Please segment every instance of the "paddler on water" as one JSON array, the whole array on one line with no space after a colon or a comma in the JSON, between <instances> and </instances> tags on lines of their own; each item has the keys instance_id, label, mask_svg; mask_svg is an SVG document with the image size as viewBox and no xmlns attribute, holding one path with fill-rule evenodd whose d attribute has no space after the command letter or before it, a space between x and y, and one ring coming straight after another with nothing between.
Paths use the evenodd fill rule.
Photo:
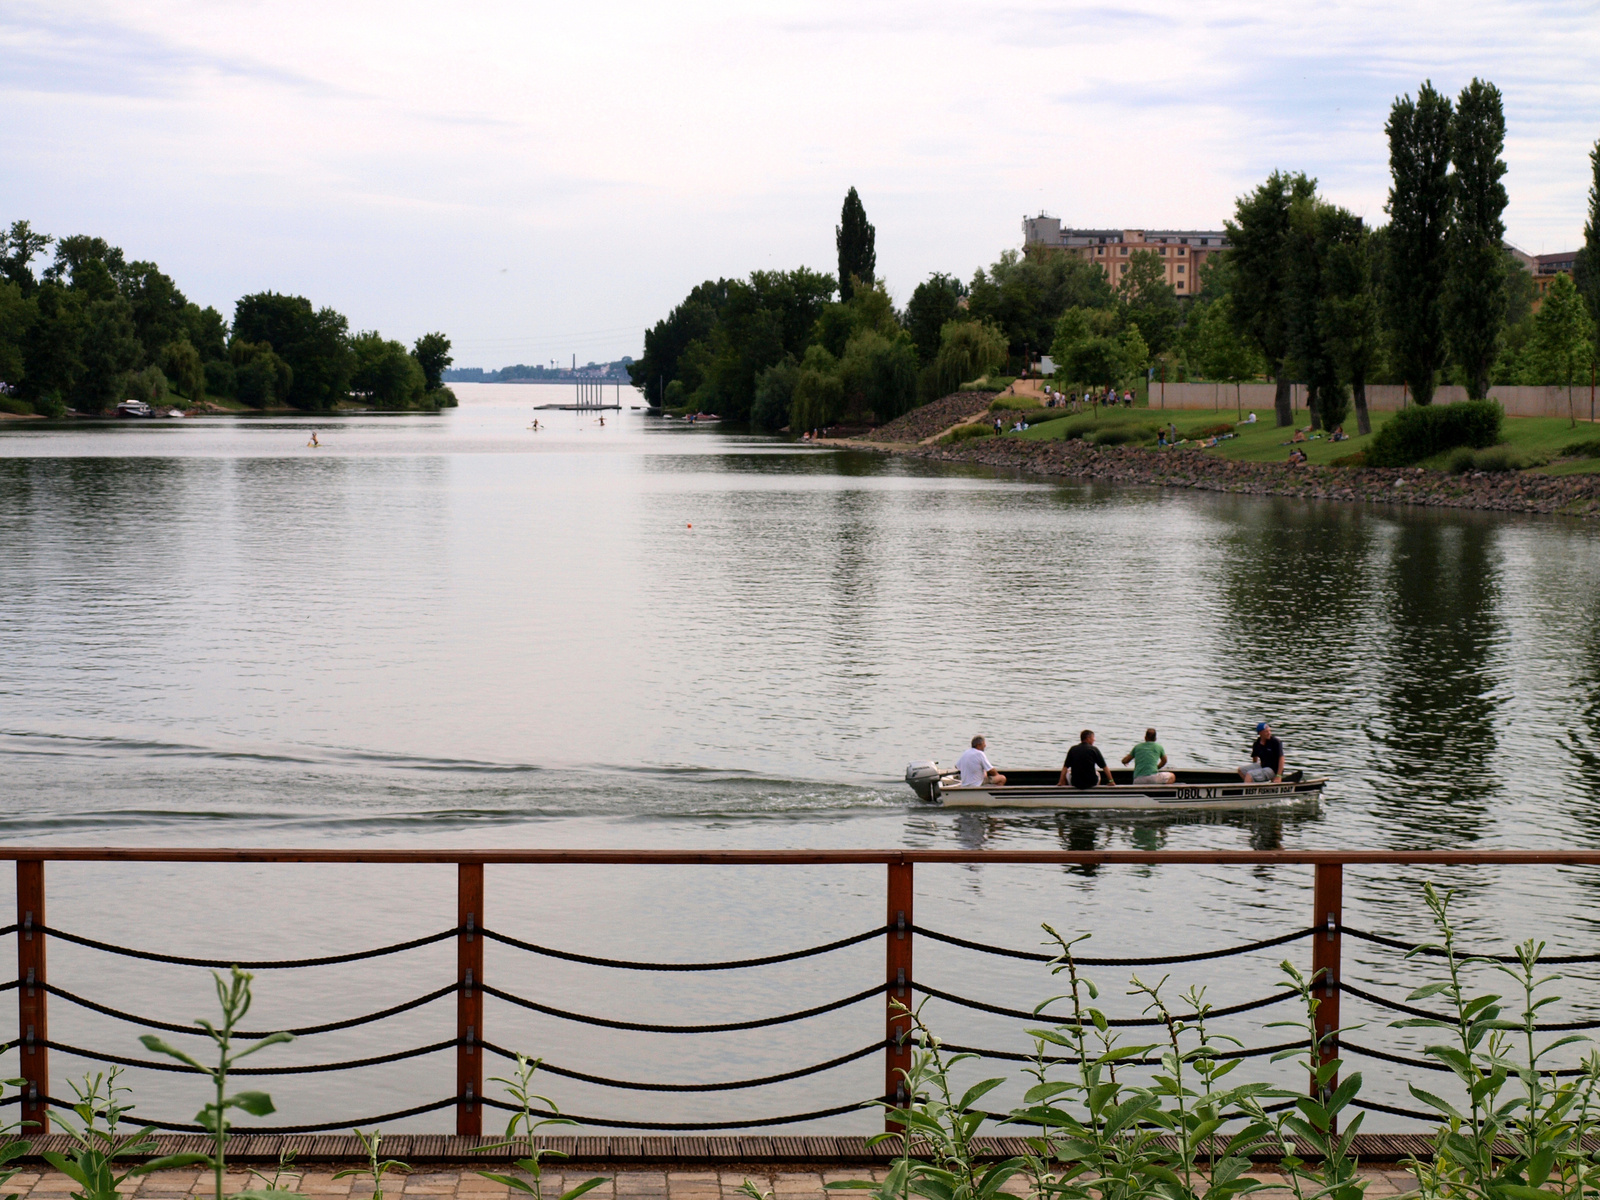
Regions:
<instances>
[{"instance_id":1,"label":"paddler on water","mask_svg":"<svg viewBox=\"0 0 1600 1200\"><path fill-rule=\"evenodd\" d=\"M1269 724L1263 721L1256 725L1257 738L1250 748L1251 764L1237 769L1242 780L1248 783L1282 782L1284 761L1284 751L1282 743L1273 733Z\"/></svg>"},{"instance_id":2,"label":"paddler on water","mask_svg":"<svg viewBox=\"0 0 1600 1200\"><path fill-rule=\"evenodd\" d=\"M1095 736L1092 730L1084 729L1080 734L1080 741L1067 752L1057 785L1064 788L1069 782L1074 789L1094 789L1102 776L1106 787L1117 786L1101 752L1094 745Z\"/></svg>"}]
</instances>

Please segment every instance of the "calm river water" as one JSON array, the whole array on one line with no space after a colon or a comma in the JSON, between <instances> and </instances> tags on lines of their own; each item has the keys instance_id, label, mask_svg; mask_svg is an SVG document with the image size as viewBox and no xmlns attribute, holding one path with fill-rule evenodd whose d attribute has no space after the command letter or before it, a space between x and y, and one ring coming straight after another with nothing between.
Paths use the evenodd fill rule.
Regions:
<instances>
[{"instance_id":1,"label":"calm river water","mask_svg":"<svg viewBox=\"0 0 1600 1200\"><path fill-rule=\"evenodd\" d=\"M1062 484L805 447L643 417L532 412L569 389L463 385L462 408L437 416L211 419L60 428L0 426L0 830L11 843L695 847L1593 847L1600 810L1600 540L1592 527L1552 520ZM434 932L454 923L453 869L61 865L49 867L51 923L93 937L183 955L265 958L340 952ZM696 960L764 954L856 933L883 920L883 868L489 868L487 924L533 942L619 958ZM1037 949L1040 921L1094 933L1091 954L1138 955L1217 947L1303 927L1310 917L1309 869L918 868L918 923L1004 946ZM1119 756L1152 723L1177 763L1235 765L1258 718L1273 721L1294 764L1331 778L1321 807L1199 819L923 810L899 779L910 758L953 759L976 731L998 765L1052 765L1085 725ZM631 1022L721 1022L788 1012L857 992L882 976L877 944L760 971L681 976L608 971L489 945L487 979L546 1005ZM601 1030L489 1000L484 1036L575 1070L626 1080L719 1081L781 1072L863 1047L883 1034L878 1001L768 1030L691 1037ZM1600 872L1538 868L1447 872L1470 941L1491 948L1536 935L1571 953L1596 949ZM548 1076L543 1087L572 1113L637 1120L731 1120L819 1109L876 1093L882 1061L872 1056L824 1074L728 1095L651 1095ZM253 1026L304 1025L388 1007L453 979L449 943L356 966L260 974ZM452 1094L452 1051L354 1073L268 1081L286 1124L364 1117ZM210 1013L208 977L196 969L118 960L54 942L51 979L80 996L172 1021ZM1042 968L921 941L916 977L941 989L1020 1009L1058 990ZM303 1039L261 1065L346 1060L454 1036L448 998L383 1025ZM1347 873L1347 922L1409 938L1426 930L1419 877L1362 868ZM1265 995L1281 957L1308 958L1306 944L1172 971L1172 991L1205 982L1218 1005ZM924 1015L954 1042L1026 1051L1025 1023L933 1001ZM54 1040L141 1058L133 1026L54 1000ZM1421 979L1396 953L1346 940L1346 978L1398 998ZM188 1079L130 1070L144 1116L189 1121L201 1098ZM1363 1045L1416 1050L1381 1011L1346 1001ZM1560 989L1566 1017L1600 1015L1596 972L1582 967ZM1414 1105L1388 1064L1364 1061L1369 1099ZM1255 1013L1225 1027L1250 1046L1287 1039ZM1096 969L1112 1008L1132 1016L1122 970ZM806 1128L864 1132L874 1119L846 1114ZM57 1052L58 1082L89 1065ZM441 1130L448 1113L393 1125Z\"/></svg>"}]
</instances>

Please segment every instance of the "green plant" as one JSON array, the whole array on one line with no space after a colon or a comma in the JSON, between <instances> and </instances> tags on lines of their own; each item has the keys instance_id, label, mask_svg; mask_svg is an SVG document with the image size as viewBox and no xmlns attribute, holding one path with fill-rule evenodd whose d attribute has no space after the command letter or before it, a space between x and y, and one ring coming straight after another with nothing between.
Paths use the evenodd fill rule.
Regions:
<instances>
[{"instance_id":1,"label":"green plant","mask_svg":"<svg viewBox=\"0 0 1600 1200\"><path fill-rule=\"evenodd\" d=\"M1465 474L1475 469L1476 461L1476 456L1473 450L1467 447L1462 447L1452 452L1447 465L1450 472L1456 474Z\"/></svg>"},{"instance_id":2,"label":"green plant","mask_svg":"<svg viewBox=\"0 0 1600 1200\"><path fill-rule=\"evenodd\" d=\"M0 394L0 412L8 413L13 415L22 416L32 415L34 411L33 407L28 401Z\"/></svg>"},{"instance_id":3,"label":"green plant","mask_svg":"<svg viewBox=\"0 0 1600 1200\"><path fill-rule=\"evenodd\" d=\"M286 1184L286 1179L299 1177L295 1167L296 1151L289 1149L286 1145L280 1148L278 1160L270 1177L258 1170L251 1168L248 1175L261 1181L265 1186L260 1190L277 1193L293 1193L294 1189Z\"/></svg>"},{"instance_id":4,"label":"green plant","mask_svg":"<svg viewBox=\"0 0 1600 1200\"><path fill-rule=\"evenodd\" d=\"M269 1095L259 1091L244 1091L227 1096L227 1074L239 1060L267 1047L293 1040L293 1035L283 1032L273 1033L242 1050L233 1050L234 1031L248 1012L252 1001L251 986L254 976L233 966L228 981L218 972L212 972L222 1017L220 1026L202 1018L195 1022L212 1039L217 1051L217 1065L210 1068L155 1035L144 1035L139 1039L148 1050L168 1056L209 1077L213 1085L215 1098L201 1109L195 1120L212 1136L213 1150L211 1156L197 1156L191 1161L211 1163L215 1185L215 1200L224 1200L225 1146L230 1123L227 1114L235 1108L254 1116L267 1116L276 1110ZM281 1198L282 1193L253 1193L248 1191L238 1194L247 1197L261 1195Z\"/></svg>"},{"instance_id":5,"label":"green plant","mask_svg":"<svg viewBox=\"0 0 1600 1200\"><path fill-rule=\"evenodd\" d=\"M1560 455L1564 457L1587 458L1600 457L1600 439L1591 439L1571 442L1560 449Z\"/></svg>"},{"instance_id":6,"label":"green plant","mask_svg":"<svg viewBox=\"0 0 1600 1200\"><path fill-rule=\"evenodd\" d=\"M857 1179L827 1184L828 1189L870 1190L878 1200L903 1200L912 1193L933 1200L999 1200L1005 1184L1024 1167L1024 1160L1016 1156L982 1167L973 1140L988 1114L975 1106L983 1096L1006 1081L997 1077L974 1084L957 1098L949 1077L953 1067L978 1056L964 1053L946 1057L939 1041L917 1011L892 1001L893 1010L911 1021L913 1045L911 1067L903 1072L904 1090L902 1100L873 1102L900 1131L882 1133L868 1139L869 1147L898 1140L902 1150L882 1183ZM920 1157L911 1157L914 1144Z\"/></svg>"},{"instance_id":7,"label":"green plant","mask_svg":"<svg viewBox=\"0 0 1600 1200\"><path fill-rule=\"evenodd\" d=\"M532 1079L543 1059L531 1059L519 1052L516 1057L515 1078L491 1077L491 1082L502 1083L519 1106L508 1121L504 1141L480 1148L480 1152L516 1145L519 1125L528 1153L514 1163L528 1178L524 1179L513 1175L480 1171L480 1177L500 1183L535 1200L544 1200L542 1168L546 1157L567 1157L563 1152L549 1150L537 1144L537 1132L545 1126L574 1124L571 1120L561 1117L555 1101L532 1092ZM604 1177L593 1177L559 1195L556 1200L573 1200L605 1182ZM544 1113L534 1109L535 1102L544 1106Z\"/></svg>"},{"instance_id":8,"label":"green plant","mask_svg":"<svg viewBox=\"0 0 1600 1200\"><path fill-rule=\"evenodd\" d=\"M1035 397L1027 396L1001 396L992 401L989 407L991 412L1004 411L1025 411L1040 410L1044 408L1043 403Z\"/></svg>"},{"instance_id":9,"label":"green plant","mask_svg":"<svg viewBox=\"0 0 1600 1200\"><path fill-rule=\"evenodd\" d=\"M965 441L994 435L995 431L992 425L984 421L960 425L940 439L941 444L952 445Z\"/></svg>"},{"instance_id":10,"label":"green plant","mask_svg":"<svg viewBox=\"0 0 1600 1200\"><path fill-rule=\"evenodd\" d=\"M1448 1017L1403 1019L1395 1027L1431 1029L1447 1035L1443 1042L1425 1047L1424 1054L1447 1067L1464 1089L1465 1101L1461 1108L1433 1093L1408 1083L1410 1094L1443 1116L1432 1162L1412 1161L1423 1200L1547 1200L1552 1193L1578 1200L1593 1193L1594 1152L1583 1147L1581 1137L1592 1129L1600 1094L1600 1054L1589 1054L1578 1076L1565 1083L1541 1064L1557 1048L1590 1040L1573 1034L1539 1045L1535 1023L1540 1010L1560 1000L1547 989L1559 976L1538 973L1544 944L1528 940L1517 947L1515 965L1459 955L1449 911L1453 892L1439 893L1430 882L1423 889L1439 938L1408 953L1408 957L1434 955L1444 959L1444 978L1412 991L1410 1001L1444 996L1452 1012ZM1500 994L1467 995L1467 973L1487 968L1509 976L1522 996L1518 1019L1505 1018Z\"/></svg>"},{"instance_id":11,"label":"green plant","mask_svg":"<svg viewBox=\"0 0 1600 1200\"><path fill-rule=\"evenodd\" d=\"M1147 427L1127 424L1122 424L1103 428L1092 434L1087 440L1098 446L1112 446L1142 442L1155 439L1155 430Z\"/></svg>"},{"instance_id":12,"label":"green plant","mask_svg":"<svg viewBox=\"0 0 1600 1200\"><path fill-rule=\"evenodd\" d=\"M1257 1097L1248 1097L1244 1104L1254 1117L1271 1126L1273 1143L1295 1200L1362 1200L1368 1182L1358 1174L1358 1162L1351 1149L1365 1115L1358 1112L1341 1133L1338 1128L1340 1117L1359 1091L1363 1080L1358 1071L1335 1083L1343 1063L1333 1052L1346 1028L1332 1029L1316 1020L1321 1003L1315 992L1320 976L1307 977L1285 959L1279 966L1300 998L1305 1015L1301 1022L1271 1022L1267 1028L1292 1028L1306 1033L1304 1047L1282 1051L1272 1056L1272 1063L1293 1059L1308 1073L1314 1095L1295 1098L1291 1109L1270 1115ZM1307 1147L1318 1161L1315 1170L1301 1153Z\"/></svg>"},{"instance_id":13,"label":"green plant","mask_svg":"<svg viewBox=\"0 0 1600 1200\"><path fill-rule=\"evenodd\" d=\"M1519 469L1521 465L1520 459L1506 446L1494 446L1478 452L1474 457L1473 465L1476 470L1493 473L1503 473Z\"/></svg>"},{"instance_id":14,"label":"green plant","mask_svg":"<svg viewBox=\"0 0 1600 1200\"><path fill-rule=\"evenodd\" d=\"M119 1189L126 1181L159 1170L195 1165L207 1161L205 1156L191 1154L167 1156L119 1170L119 1159L149 1154L155 1149L154 1126L146 1126L127 1136L119 1132L120 1118L133 1107L119 1102L118 1096L130 1094L130 1089L118 1085L121 1067L113 1067L109 1073L86 1074L82 1084L70 1081L77 1098L70 1111L78 1118L78 1126L63 1115L61 1127L76 1145L71 1155L47 1151L40 1156L77 1185L72 1200L120 1200Z\"/></svg>"},{"instance_id":15,"label":"green plant","mask_svg":"<svg viewBox=\"0 0 1600 1200\"><path fill-rule=\"evenodd\" d=\"M400 1160L382 1160L379 1153L382 1138L381 1131L375 1128L369 1134L357 1128L353 1131L361 1141L368 1159L366 1167L351 1168L333 1174L333 1179L370 1175L374 1184L373 1200L383 1200L384 1193L383 1184L384 1176L390 1172L407 1173L412 1169Z\"/></svg>"},{"instance_id":16,"label":"green plant","mask_svg":"<svg viewBox=\"0 0 1600 1200\"><path fill-rule=\"evenodd\" d=\"M1225 1200L1262 1189L1263 1183L1247 1176L1249 1148L1269 1131L1264 1121L1245 1110L1242 1102L1273 1093L1269 1085L1251 1084L1229 1089L1216 1086L1239 1062L1218 1058L1217 1042L1206 1028L1204 995L1193 990L1185 1000L1195 1007L1192 1016L1174 1016L1160 995L1164 982L1148 986L1135 979L1133 994L1144 995L1166 1034L1167 1045L1120 1046L1104 1013L1092 1005L1100 993L1094 983L1079 974L1072 948L1088 936L1068 940L1046 924L1045 929L1060 948L1052 974L1067 973L1071 1008L1071 1018L1054 1028L1028 1030L1035 1041L1034 1065L1027 1071L1036 1081L1007 1121L1039 1127L1024 1161L1039 1195L1071 1200ZM1151 1086L1131 1085L1117 1070L1134 1065L1157 1066ZM1196 1171L1196 1160L1203 1146L1213 1159L1207 1180ZM1077 1069L1068 1079L1053 1078L1053 1068L1063 1062ZM1223 1126L1242 1117L1246 1124L1224 1139ZM1070 1050L1069 1058L1047 1058L1047 1046ZM1162 1132L1173 1135L1173 1148L1163 1143Z\"/></svg>"},{"instance_id":17,"label":"green plant","mask_svg":"<svg viewBox=\"0 0 1600 1200\"><path fill-rule=\"evenodd\" d=\"M13 1122L0 1126L0 1139L4 1139L0 1146L0 1190L18 1173L20 1168L11 1164L32 1151L32 1142L16 1136L24 1122ZM21 1089L27 1081L20 1079L3 1080L3 1085ZM18 1193L0 1193L0 1200L16 1200Z\"/></svg>"},{"instance_id":18,"label":"green plant","mask_svg":"<svg viewBox=\"0 0 1600 1200\"><path fill-rule=\"evenodd\" d=\"M1394 414L1386 425L1376 433L1366 449L1367 465L1385 467L1407 466L1459 446L1482 448L1492 446L1500 440L1504 412L1496 401L1464 401L1447 405L1416 405Z\"/></svg>"},{"instance_id":19,"label":"green plant","mask_svg":"<svg viewBox=\"0 0 1600 1200\"><path fill-rule=\"evenodd\" d=\"M1345 455L1332 460L1329 465L1337 467L1358 468L1367 466L1366 451L1358 451L1351 454Z\"/></svg>"}]
</instances>

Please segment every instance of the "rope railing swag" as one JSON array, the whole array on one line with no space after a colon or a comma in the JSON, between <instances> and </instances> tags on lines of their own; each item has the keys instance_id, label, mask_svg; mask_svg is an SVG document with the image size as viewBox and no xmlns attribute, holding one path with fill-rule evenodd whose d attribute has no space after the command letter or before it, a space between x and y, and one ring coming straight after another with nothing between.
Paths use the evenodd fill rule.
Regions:
<instances>
[{"instance_id":1,"label":"rope railing swag","mask_svg":"<svg viewBox=\"0 0 1600 1200\"><path fill-rule=\"evenodd\" d=\"M1069 1014L1018 1010L977 1001L919 983L912 983L912 987L917 992L968 1008L998 1015L1040 1022L1071 1023ZM1207 1021L1267 1007L1297 997L1298 992L1285 991L1274 995L1234 1005L1209 1009L1203 1016ZM1109 1018L1106 1023L1112 1027L1149 1027L1165 1025L1161 1017ZM1174 1020L1192 1023L1203 1015L1198 1013L1176 1014Z\"/></svg>"},{"instance_id":2,"label":"rope railing swag","mask_svg":"<svg viewBox=\"0 0 1600 1200\"><path fill-rule=\"evenodd\" d=\"M1217 950L1175 955L1132 957L1097 957L1073 954L1073 962L1080 966L1143 966L1188 963L1234 956L1292 943L1310 936L1318 931L1312 927L1271 938ZM918 926L913 931L921 937L993 955L1038 962L1052 962L1065 961L1061 953L1050 954L995 947Z\"/></svg>"},{"instance_id":3,"label":"rope railing swag","mask_svg":"<svg viewBox=\"0 0 1600 1200\"><path fill-rule=\"evenodd\" d=\"M915 924L913 870L917 863L1304 864L1315 869L1310 926L1220 949L1132 957L1072 956L1083 967L1138 967L1214 961L1309 940L1318 1023L1340 1029L1339 1001L1346 994L1395 1013L1449 1020L1443 1015L1347 984L1340 977L1342 935L1407 953L1438 956L1439 949L1349 927L1342 923L1342 883L1345 864L1600 864L1600 852L1040 851L559 851L99 850L78 847L0 849L0 856L17 862L17 922L0 929L16 939L18 975L0 988L17 993L18 1037L5 1048L18 1048L23 1089L0 1104L16 1104L38 1132L49 1133L49 1109L73 1107L50 1096L49 1052L142 1069L194 1074L186 1065L109 1054L50 1038L48 998L144 1028L204 1037L197 1027L140 1015L55 986L48 978L46 952L50 939L117 956L183 967L288 970L354 963L455 941L457 965L454 981L375 1012L285 1031L304 1036L365 1027L456 995L456 1036L390 1053L323 1063L238 1068L238 1075L288 1076L356 1070L454 1051L457 1083L446 1098L352 1121L241 1128L240 1133L302 1134L381 1124L454 1108L457 1135L481 1136L484 1110L521 1111L483 1092L485 1058L516 1058L516 1053L485 1038L485 997L547 1016L600 1028L662 1034L726 1033L783 1026L883 998L884 1037L809 1065L747 1079L683 1083L621 1079L546 1062L540 1070L575 1082L642 1093L727 1093L813 1077L882 1053L885 1067L883 1100L893 1105L914 1045L904 1007L917 995L1008 1018L1058 1025L1071 1023L1068 1014L1010 1008L946 991L915 978L913 948L918 938L993 956L1037 963L1061 962L1060 954L993 946ZM454 864L458 874L455 924L438 932L370 949L298 959L236 960L167 954L129 947L54 928L46 920L44 866L47 861L256 862L394 862ZM859 933L793 951L714 962L658 962L606 957L546 946L486 927L484 869L484 863L876 864L888 870L884 923ZM777 1015L732 1021L674 1024L595 1015L559 1008L493 985L485 979L484 945L488 942L544 958L616 970L675 973L744 970L799 961L882 940L886 973L867 987L832 1001ZM881 1101L870 1099L806 1112L715 1121L654 1121L561 1114L579 1125L641 1131L713 1132L781 1126L862 1111ZM1324 1062L1343 1052L1415 1069L1440 1070L1443 1064L1345 1041L1341 1049L1330 1040L1323 1046ZM1287 990L1203 1013L1208 1021L1253 1012L1297 997ZM1304 1041L1213 1051L1218 1060L1251 1059L1308 1048ZM1035 1055L946 1043L949 1051L1012 1062L1036 1061ZM1355 1107L1435 1124L1433 1113L1356 1099ZM1599 1020L1537 1023L1540 1032L1600 1028ZM1545 965L1600 963L1600 954L1544 956ZM1109 1018L1109 1026L1158 1028L1162 1017ZM157 1130L203 1133L198 1125L149 1120ZM1514 963L1515 955L1461 952L1458 957ZM1126 1065L1154 1066L1161 1060L1148 1052ZM1071 1056L1045 1056L1051 1065L1077 1065ZM241 1038L259 1038L276 1031L239 1032Z\"/></svg>"},{"instance_id":4,"label":"rope railing swag","mask_svg":"<svg viewBox=\"0 0 1600 1200\"><path fill-rule=\"evenodd\" d=\"M1389 999L1345 982L1340 982L1341 991L1387 1010L1413 1016L1449 1022L1453 1023L1457 1019L1451 1014L1436 1012ZM1600 1028L1600 1019L1568 1022L1538 1022L1533 1025L1534 1032L1562 1032L1579 1031Z\"/></svg>"},{"instance_id":5,"label":"rope railing swag","mask_svg":"<svg viewBox=\"0 0 1600 1200\"><path fill-rule=\"evenodd\" d=\"M1298 1041L1231 1051L1218 1051L1206 1057L1217 1060L1244 1059L1263 1056L1289 1050L1309 1048L1309 1041ZM941 1049L949 1052L974 1054L980 1058L1034 1063L1041 1061L1039 1056L1022 1053L998 1051L950 1043L940 1042ZM1164 1061L1158 1057L1126 1058L1117 1060L1117 1066L1162 1066ZM1041 1060L1048 1065L1081 1065L1084 1060L1076 1057L1060 1057L1046 1056Z\"/></svg>"},{"instance_id":6,"label":"rope railing swag","mask_svg":"<svg viewBox=\"0 0 1600 1200\"><path fill-rule=\"evenodd\" d=\"M654 972L698 972L743 969L796 961L832 952L884 936L887 929L880 927L825 944L797 951L746 959L701 963L667 963L611 959L544 947L487 929L479 930L485 938L531 953L567 961L610 968Z\"/></svg>"}]
</instances>

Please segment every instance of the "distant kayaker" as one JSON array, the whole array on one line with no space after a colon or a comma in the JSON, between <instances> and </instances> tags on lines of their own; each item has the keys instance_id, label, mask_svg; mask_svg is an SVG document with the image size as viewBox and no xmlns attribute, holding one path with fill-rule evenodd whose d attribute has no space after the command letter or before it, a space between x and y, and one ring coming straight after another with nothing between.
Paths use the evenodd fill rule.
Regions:
<instances>
[{"instance_id":1,"label":"distant kayaker","mask_svg":"<svg viewBox=\"0 0 1600 1200\"><path fill-rule=\"evenodd\" d=\"M1257 738L1250 748L1251 765L1239 768L1239 775L1243 781L1256 783L1281 782L1284 762L1284 749L1282 743L1273 733L1269 724L1261 722L1256 725Z\"/></svg>"},{"instance_id":2,"label":"distant kayaker","mask_svg":"<svg viewBox=\"0 0 1600 1200\"><path fill-rule=\"evenodd\" d=\"M962 753L956 763L963 787L976 787L985 785L1004 786L1006 782L1005 776L996 770L986 755L986 739L980 735L973 738L969 749Z\"/></svg>"},{"instance_id":3,"label":"distant kayaker","mask_svg":"<svg viewBox=\"0 0 1600 1200\"><path fill-rule=\"evenodd\" d=\"M1101 753L1094 745L1095 736L1092 730L1085 729L1080 734L1080 742L1068 751L1057 783L1058 787L1066 786L1070 780L1072 788L1089 789L1095 787L1102 775L1106 786L1113 787L1117 786Z\"/></svg>"},{"instance_id":4,"label":"distant kayaker","mask_svg":"<svg viewBox=\"0 0 1600 1200\"><path fill-rule=\"evenodd\" d=\"M1157 732L1153 727L1145 730L1145 740L1135 746L1120 761L1125 765L1133 761L1133 784L1173 784L1176 780L1175 774L1164 770L1168 760L1163 747L1156 740Z\"/></svg>"}]
</instances>

